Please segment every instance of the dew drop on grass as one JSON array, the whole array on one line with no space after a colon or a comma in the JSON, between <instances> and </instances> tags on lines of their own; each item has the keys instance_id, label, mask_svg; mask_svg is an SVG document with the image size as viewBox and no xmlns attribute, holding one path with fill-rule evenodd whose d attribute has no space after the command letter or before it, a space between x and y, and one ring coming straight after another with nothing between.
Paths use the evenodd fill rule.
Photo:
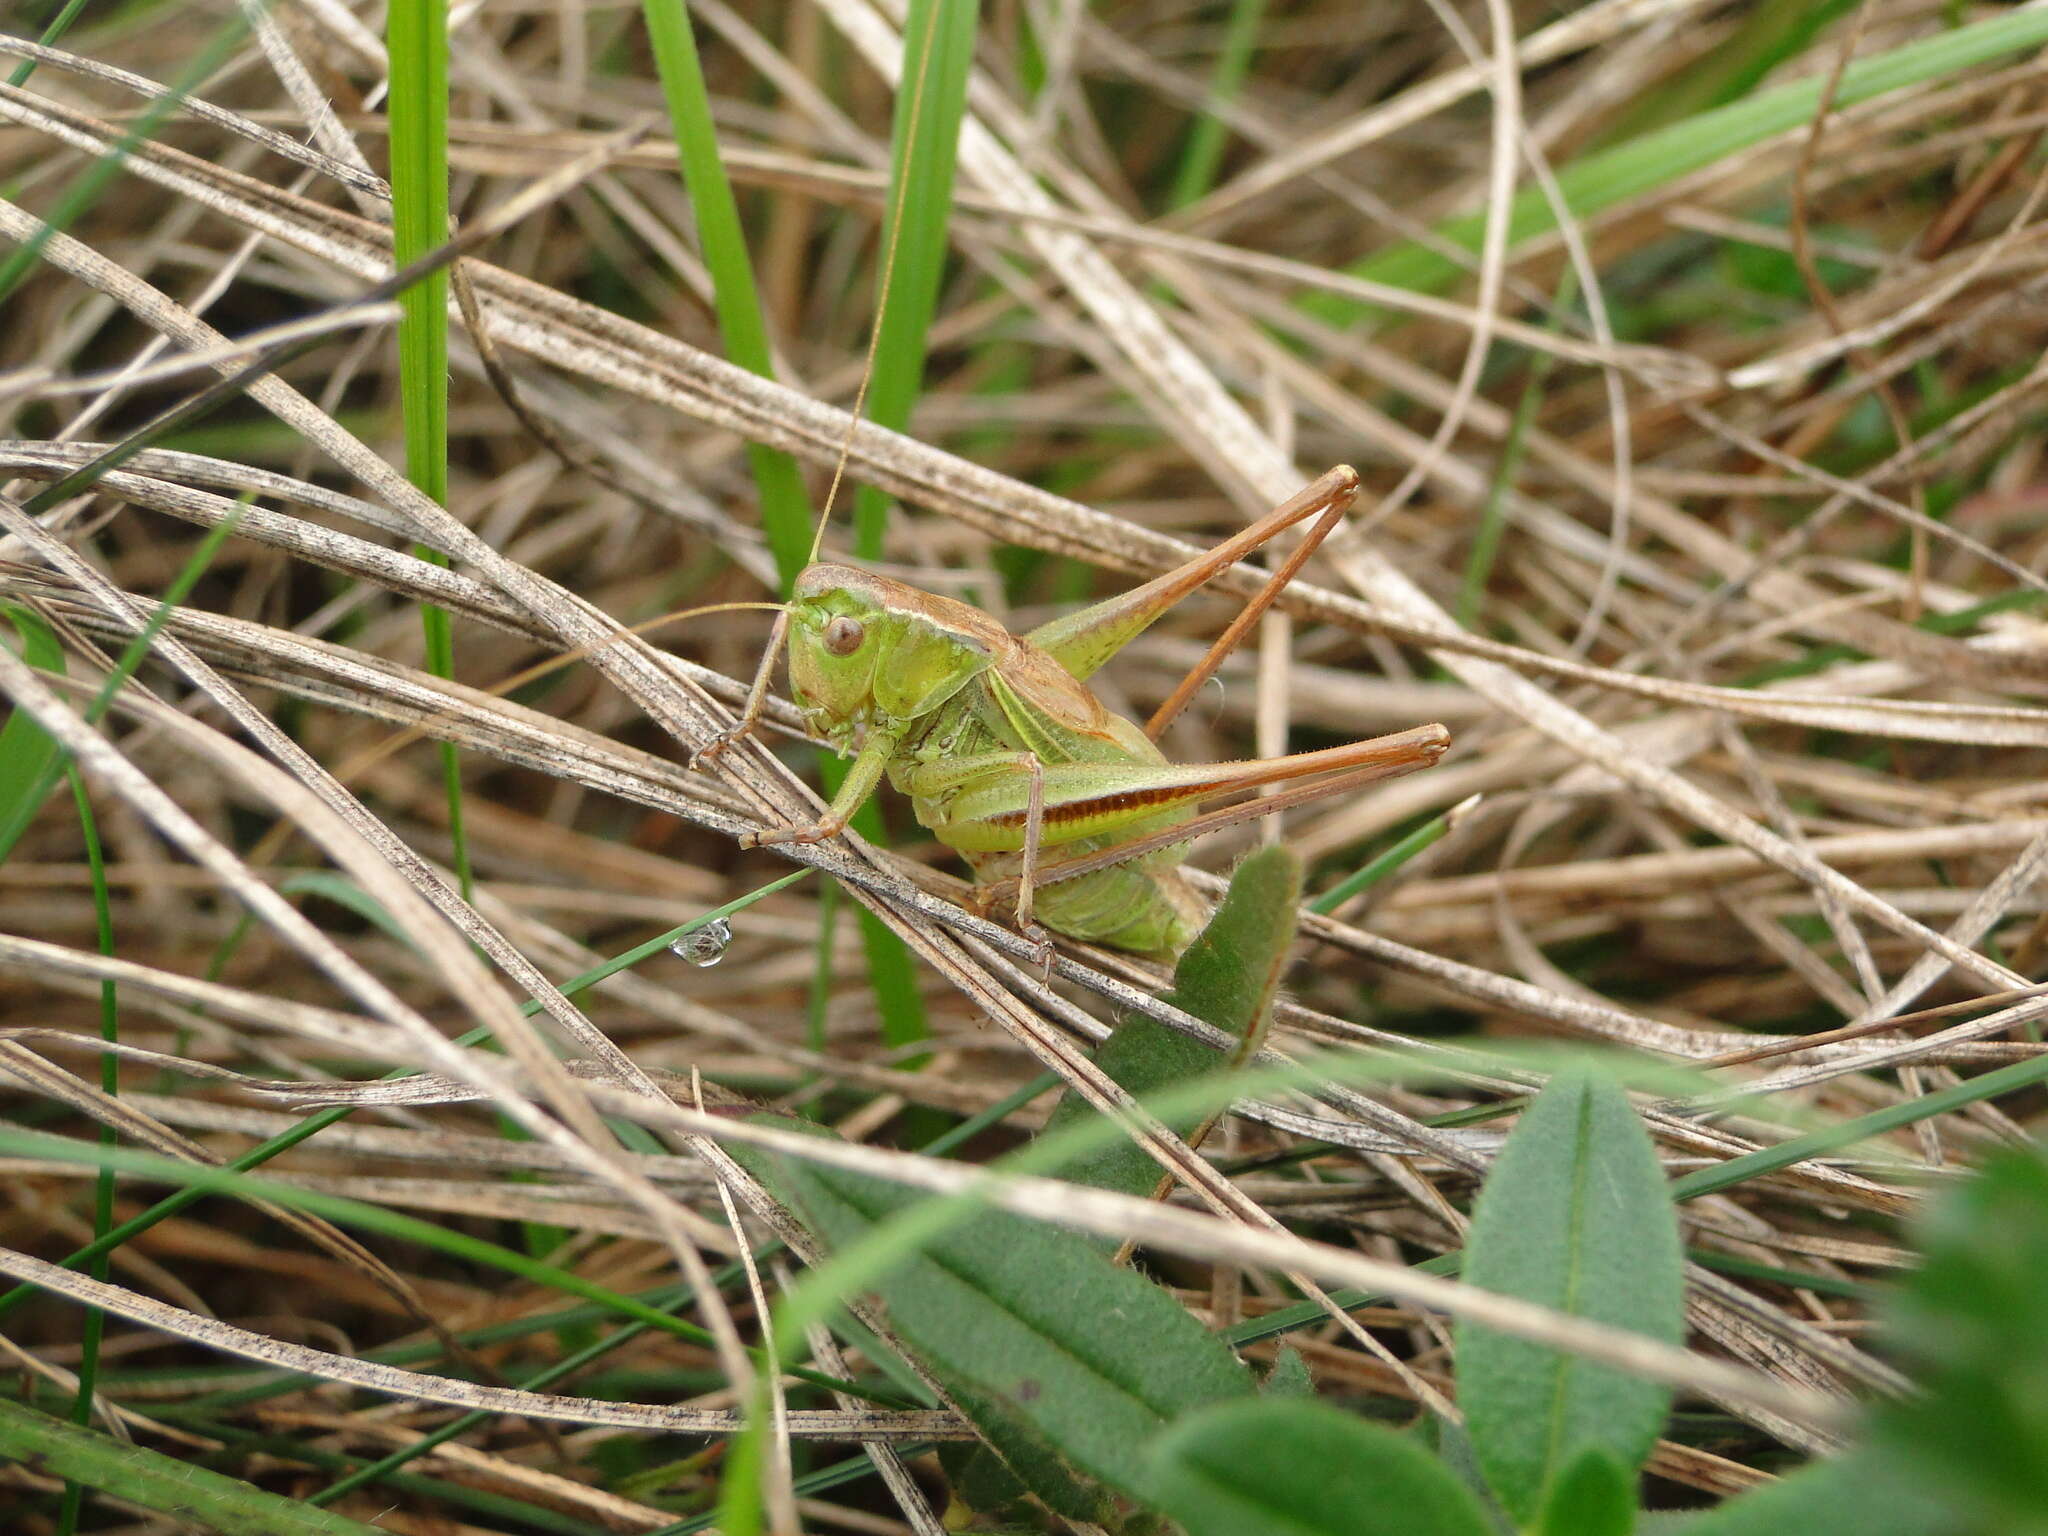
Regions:
<instances>
[{"instance_id":1,"label":"dew drop on grass","mask_svg":"<svg viewBox=\"0 0 2048 1536\"><path fill-rule=\"evenodd\" d=\"M706 968L717 964L723 957L732 939L732 930L725 918L717 918L671 941L669 948L671 953L697 967Z\"/></svg>"}]
</instances>

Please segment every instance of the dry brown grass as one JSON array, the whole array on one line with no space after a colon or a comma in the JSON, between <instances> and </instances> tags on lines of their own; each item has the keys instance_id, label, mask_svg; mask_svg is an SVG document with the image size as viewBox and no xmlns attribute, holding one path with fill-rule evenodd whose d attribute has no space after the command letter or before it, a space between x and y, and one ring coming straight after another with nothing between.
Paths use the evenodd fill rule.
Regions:
<instances>
[{"instance_id":1,"label":"dry brown grass","mask_svg":"<svg viewBox=\"0 0 2048 1536\"><path fill-rule=\"evenodd\" d=\"M806 815L802 781L761 751L698 774L682 764L728 718L768 628L760 613L620 635L675 607L770 596L743 443L766 442L894 492L894 568L1016 615L1171 564L1336 461L1365 473L1362 513L1171 740L1186 760L1253 756L1443 718L1457 739L1442 767L1287 823L1328 884L1414 822L1480 795L1441 841L1339 920L1314 919L1277 1039L1428 1053L1443 1036L1544 1035L1710 1066L1712 1093L1643 1107L1674 1170L1710 1163L2033 1056L2045 936L2043 553L2041 61L2018 55L1823 116L1546 239L1490 245L1447 295L1338 326L1326 305L1371 296L1338 269L1705 102L1682 95L1750 36L1755 7L1689 3L1524 9L1518 51L1488 57L1497 6L1472 10L1476 63L1432 8L1309 4L1268 17L1217 188L1156 217L1220 38L1214 14L1175 6L1044 7L1074 29L1035 108L1015 88L1024 7L989 6L983 132L963 144L957 252L912 437L847 426L863 358L891 91L858 55L891 46L885 22L851 0L738 12L694 4L786 383L723 365L669 146L606 141L659 108L633 9L489 6L463 20L455 71L456 208L469 221L596 149L602 163L468 263L485 335L575 464L535 438L457 335L451 509L428 504L402 480L389 313L368 313L191 434L35 520L19 501L202 382L214 361L132 383L118 371L344 305L389 269L374 37L337 4L290 6L157 132L5 305L0 592L65 637L69 682L4 663L0 683L79 752L106 844L116 960L101 960L75 806L59 793L0 870L0 1006L10 1119L89 1139L93 1120L175 1158L226 1158L291 1123L275 1100L199 1068L298 1082L416 1067L470 1083L531 1139L505 1140L473 1105L371 1106L268 1171L441 1222L554 1228L560 1263L630 1291L735 1248L686 1100L688 1073L824 1112L852 1138L886 1146L994 1104L1047 1066L1074 1080L1114 1008L1164 1010L1143 966L1069 946L1049 987L1009 930L959 913L944 861L832 845L800 853L825 872L746 911L719 969L659 957L571 1002L549 985L788 868L736 835ZM1795 1387L1847 1397L1891 1384L1841 1286L1899 1262L1897 1222L1927 1187L2037 1119L2032 1093L1984 1103L1685 1207L1691 1246L1815 1276L1820 1288L1697 1275L1694 1346ZM1248 1282L1176 1270L1219 1324L1275 1305L1300 1233L1382 1258L1446 1250L1494 1136L1427 1124L1531 1080L1504 1067L1492 1079L1244 1106L1230 1145L1248 1155L1324 1138L1313 1187L1256 1172L1235 1183L1169 1139L1157 1149L1199 1205L1273 1244ZM126 1245L113 1279L170 1312L132 1315L204 1344L206 1315L341 1355L556 1307L556 1295L217 1200ZM194 3L74 35L22 88L0 89L0 257L23 241L143 102L110 68L166 81L222 11ZM656 1529L669 1506L566 1476L596 1428L549 1439L502 1417L417 1467L617 1529ZM1829 1435L1702 1379L1723 1432L1659 1452L1671 1483L1725 1493ZM830 879L909 942L934 1033L928 1066L905 1072L879 1043L855 925L820 915ZM303 1392L228 1411L241 1428L375 1459L440 1412ZM1404 1362L1399 1374L1332 1327L1306 1337L1326 1387L1404 1397L1443 1373L1439 1322L1407 1307L1361 1314ZM91 1234L89 1173L17 1155L0 1226L7 1247L57 1259ZM211 525L241 519L100 733L77 722L92 683ZM609 1364L685 1383L645 1425L702 1431L728 1422L717 1356L648 1334ZM1940 29L1943 7L1873 0L1771 77L1818 76ZM1140 712L1164 695L1228 605L1203 597L1116 664L1105 689ZM194 1381L109 1389L133 1405L218 1385L209 1356L117 1323L115 1362L191 1367ZM458 743L475 894L457 895L438 766L426 737ZM128 1063L117 1103L90 1080L99 981L116 978ZM15 1345L75 1366L75 1311L18 1313ZM457 683L424 672L418 604L456 615ZM1469 623L1451 617L1488 508L1503 528ZM666 1126L670 1151L629 1158L597 1109ZM310 869L343 872L390 927L292 882ZM822 1529L888 1505L868 1489L804 1511ZM483 1360L516 1376L554 1347L546 1333ZM584 660L500 698L503 680L576 649ZM512 1062L445 1043L476 1024L495 1030ZM976 1144L993 1152L1036 1126L1042 1103ZM15 1467L0 1492L28 1509L45 1484ZM1593 306L1549 307L1574 263ZM844 1438L847 1421L814 1407L798 1432ZM905 1412L875 1431L910 1438L944 1427Z\"/></svg>"}]
</instances>

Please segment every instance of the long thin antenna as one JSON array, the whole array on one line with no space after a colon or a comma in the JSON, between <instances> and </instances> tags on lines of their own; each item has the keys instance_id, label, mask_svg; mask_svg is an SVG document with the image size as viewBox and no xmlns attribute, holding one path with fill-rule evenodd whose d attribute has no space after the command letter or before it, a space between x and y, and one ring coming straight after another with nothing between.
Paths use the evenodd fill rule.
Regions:
<instances>
[{"instance_id":1,"label":"long thin antenna","mask_svg":"<svg viewBox=\"0 0 2048 1536\"><path fill-rule=\"evenodd\" d=\"M810 560L816 561L849 462L853 441L862 420L866 399L873 378L885 316L894 291L894 275L911 182L909 161L916 149L918 125L924 108L926 81L939 27L938 18L934 14L922 37L903 138L905 159L884 245L878 304L866 351L864 365L844 436L814 534Z\"/></svg>"},{"instance_id":2,"label":"long thin antenna","mask_svg":"<svg viewBox=\"0 0 2048 1536\"><path fill-rule=\"evenodd\" d=\"M894 272L911 179L908 173L909 157L915 152L917 127L922 114L927 75L938 29L936 16L922 38L904 134L905 161L884 244L879 298L859 384L822 508L817 519L806 564L816 563L841 487L874 372L883 323L894 288ZM773 674L788 636L789 612L785 606L773 626L742 711L735 724L694 753L691 766L699 766L715 758L750 731L763 710Z\"/></svg>"}]
</instances>

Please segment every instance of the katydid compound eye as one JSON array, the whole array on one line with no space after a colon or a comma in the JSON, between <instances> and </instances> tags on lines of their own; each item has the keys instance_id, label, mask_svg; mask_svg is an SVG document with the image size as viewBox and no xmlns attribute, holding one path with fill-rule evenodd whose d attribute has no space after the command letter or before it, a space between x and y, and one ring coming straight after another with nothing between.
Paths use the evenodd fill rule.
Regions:
<instances>
[{"instance_id":1,"label":"katydid compound eye","mask_svg":"<svg viewBox=\"0 0 2048 1536\"><path fill-rule=\"evenodd\" d=\"M824 628L822 636L824 647L835 656L844 657L852 655L864 643L865 627L859 621L845 616L838 616L830 620Z\"/></svg>"}]
</instances>

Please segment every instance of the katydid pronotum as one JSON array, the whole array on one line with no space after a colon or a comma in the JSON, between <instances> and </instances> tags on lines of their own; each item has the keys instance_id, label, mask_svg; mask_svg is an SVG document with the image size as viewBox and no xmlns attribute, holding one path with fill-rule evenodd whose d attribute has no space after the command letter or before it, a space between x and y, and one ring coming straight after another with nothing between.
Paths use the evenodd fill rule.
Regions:
<instances>
[{"instance_id":1,"label":"katydid pronotum","mask_svg":"<svg viewBox=\"0 0 2048 1536\"><path fill-rule=\"evenodd\" d=\"M757 843L817 842L840 832L885 776L910 799L918 820L973 868L982 905L1014 899L1020 928L1043 939L1034 926L1140 953L1172 956L1190 941L1202 920L1202 904L1180 872L1190 838L1214 827L1431 765L1449 745L1446 727L1432 724L1346 746L1276 758L1209 765L1171 765L1155 741L1341 517L1358 489L1355 471L1338 466L1242 532L1151 582L1016 637L979 608L849 566L815 562L800 574L785 612L792 694L812 730L854 761L826 813L814 824L759 833ZM1316 521L1259 594L1143 728L1104 707L1084 680L1180 599L1281 531L1312 516ZM1281 794L1203 814L1203 803L1283 781L1296 787ZM709 750L719 750L757 719L773 658L773 643L738 729Z\"/></svg>"}]
</instances>

